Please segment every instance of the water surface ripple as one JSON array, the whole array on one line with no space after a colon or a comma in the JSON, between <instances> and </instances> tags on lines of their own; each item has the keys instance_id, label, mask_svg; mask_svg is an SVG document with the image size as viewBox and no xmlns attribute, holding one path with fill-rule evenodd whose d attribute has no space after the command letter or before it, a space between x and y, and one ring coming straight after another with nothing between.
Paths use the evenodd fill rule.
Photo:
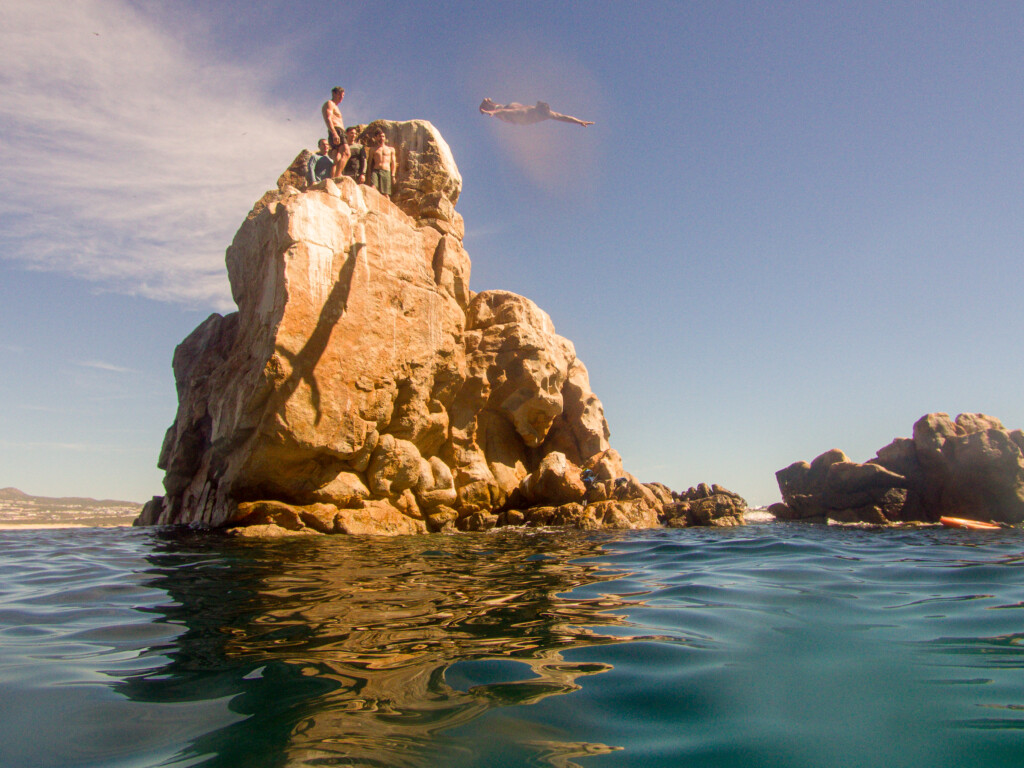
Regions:
<instances>
[{"instance_id":1,"label":"water surface ripple","mask_svg":"<svg viewBox=\"0 0 1024 768\"><path fill-rule=\"evenodd\" d=\"M382 539L326 537L257 542L155 530L79 529L0 532L0 765L7 766L728 766L1020 766L1024 738L1024 536L1020 531L857 530L795 525L760 525L728 530L671 530L618 533L540 532Z\"/></svg>"}]
</instances>

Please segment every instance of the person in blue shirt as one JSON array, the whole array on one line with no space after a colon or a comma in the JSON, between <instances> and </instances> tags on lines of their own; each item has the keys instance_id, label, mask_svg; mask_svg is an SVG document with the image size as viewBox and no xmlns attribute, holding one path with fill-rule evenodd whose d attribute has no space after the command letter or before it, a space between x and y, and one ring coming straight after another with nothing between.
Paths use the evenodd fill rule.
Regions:
<instances>
[{"instance_id":1,"label":"person in blue shirt","mask_svg":"<svg viewBox=\"0 0 1024 768\"><path fill-rule=\"evenodd\" d=\"M332 175L332 170L334 166L334 160L328 156L330 146L327 139L321 139L318 143L318 152L311 156L307 166L307 181L312 185Z\"/></svg>"}]
</instances>

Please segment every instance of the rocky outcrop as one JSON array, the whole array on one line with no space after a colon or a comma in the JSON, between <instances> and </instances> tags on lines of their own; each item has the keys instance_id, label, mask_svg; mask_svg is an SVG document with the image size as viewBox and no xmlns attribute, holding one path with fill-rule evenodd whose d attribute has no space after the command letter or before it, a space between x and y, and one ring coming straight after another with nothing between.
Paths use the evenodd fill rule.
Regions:
<instances>
[{"instance_id":1,"label":"rocky outcrop","mask_svg":"<svg viewBox=\"0 0 1024 768\"><path fill-rule=\"evenodd\" d=\"M877 456L864 464L855 463L840 450L832 449L810 462L798 462L775 473L784 502L768 508L779 519L882 523L910 521L936 522L942 515L1015 524L1024 521L1024 434L1019 430L1007 431L998 419L982 414L961 414L953 421L946 413L932 413L921 418L913 427L913 438L898 438L877 452Z\"/></svg>"},{"instance_id":2,"label":"rocky outcrop","mask_svg":"<svg viewBox=\"0 0 1024 768\"><path fill-rule=\"evenodd\" d=\"M448 530L481 530L500 525L560 525L631 528L656 526L665 501L623 470L620 457L610 446L604 411L570 342L557 334L549 316L528 299L503 291L471 292L470 261L462 243L464 225L455 208L462 182L448 146L428 122L381 123L401 158L393 200L349 179L326 180L308 188L291 170L258 202L228 248L226 262L237 313L211 316L176 348L173 364L180 407L159 454L166 494L145 505L139 524L199 523L215 527L245 527L262 535L308 532L400 534Z\"/></svg>"},{"instance_id":3,"label":"rocky outcrop","mask_svg":"<svg viewBox=\"0 0 1024 768\"><path fill-rule=\"evenodd\" d=\"M662 518L667 527L709 526L714 527L732 527L744 524L744 514L748 507L747 503L742 497L715 484L703 483L680 494L671 492L672 500L663 507Z\"/></svg>"}]
</instances>

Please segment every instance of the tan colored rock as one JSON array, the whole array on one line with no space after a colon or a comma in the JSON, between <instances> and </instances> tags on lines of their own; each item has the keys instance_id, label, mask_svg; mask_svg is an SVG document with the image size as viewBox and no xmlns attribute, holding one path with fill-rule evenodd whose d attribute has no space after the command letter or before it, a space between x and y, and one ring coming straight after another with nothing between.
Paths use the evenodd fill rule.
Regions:
<instances>
[{"instance_id":1,"label":"tan colored rock","mask_svg":"<svg viewBox=\"0 0 1024 768\"><path fill-rule=\"evenodd\" d=\"M579 503L569 503L554 507L548 524L557 526L578 528L584 530L593 530L601 527L601 522L598 518L599 510L589 506L585 507Z\"/></svg>"},{"instance_id":2,"label":"tan colored rock","mask_svg":"<svg viewBox=\"0 0 1024 768\"><path fill-rule=\"evenodd\" d=\"M1024 431L1017 429L1018 430L1013 430L1008 433L1009 438L1024 452Z\"/></svg>"},{"instance_id":3,"label":"tan colored rock","mask_svg":"<svg viewBox=\"0 0 1024 768\"><path fill-rule=\"evenodd\" d=\"M371 459L367 472L368 486L375 495L396 498L405 490L430 488L433 483L433 475L431 465L422 457L414 444L408 441L399 439L391 435L384 435L380 439Z\"/></svg>"},{"instance_id":4,"label":"tan colored rock","mask_svg":"<svg viewBox=\"0 0 1024 768\"><path fill-rule=\"evenodd\" d=\"M783 500L791 510L796 520L826 520L829 510L822 504L820 496L825 492L829 469L834 464L852 462L841 450L832 449L820 455L809 464L805 462L797 462L777 472L776 478L782 493Z\"/></svg>"},{"instance_id":5,"label":"tan colored rock","mask_svg":"<svg viewBox=\"0 0 1024 768\"><path fill-rule=\"evenodd\" d=\"M665 505L657 494L631 474L626 473L610 484L602 484L602 491L606 486L608 490L607 498L595 500L594 505L598 509L602 508L603 501L619 503L622 510L629 510L629 514L634 517L638 515L644 519L648 516L653 516L653 520L657 521L662 513ZM645 524L629 526L632 527L649 527Z\"/></svg>"},{"instance_id":6,"label":"tan colored rock","mask_svg":"<svg viewBox=\"0 0 1024 768\"><path fill-rule=\"evenodd\" d=\"M527 448L536 448L543 443L555 420L563 411L562 389L568 378L569 369L576 357L571 343L556 334L550 317L529 300L504 291L487 291L479 294L472 300L466 312L467 360L471 386L465 393L467 404L484 399L483 405L508 419Z\"/></svg>"},{"instance_id":7,"label":"tan colored rock","mask_svg":"<svg viewBox=\"0 0 1024 768\"><path fill-rule=\"evenodd\" d=\"M436 456L430 458L428 462L431 472L431 479L430 484L419 491L417 496L420 504L424 509L432 509L439 506L454 504L457 498L452 472L448 466Z\"/></svg>"},{"instance_id":8,"label":"tan colored rock","mask_svg":"<svg viewBox=\"0 0 1024 768\"><path fill-rule=\"evenodd\" d=\"M958 436L966 435L979 432L983 432L994 429L995 430L1004 431L1004 427L1000 420L982 413L962 413L957 416L954 422L956 430Z\"/></svg>"},{"instance_id":9,"label":"tan colored rock","mask_svg":"<svg viewBox=\"0 0 1024 768\"><path fill-rule=\"evenodd\" d=\"M550 525L556 508L549 506L543 506L541 507L535 507L525 510L523 513L528 525L532 527L542 527Z\"/></svg>"},{"instance_id":10,"label":"tan colored rock","mask_svg":"<svg viewBox=\"0 0 1024 768\"><path fill-rule=\"evenodd\" d=\"M455 531L455 524L459 517L458 511L448 506L440 506L431 510L426 517L427 528L432 532Z\"/></svg>"},{"instance_id":11,"label":"tan colored rock","mask_svg":"<svg viewBox=\"0 0 1024 768\"><path fill-rule=\"evenodd\" d=\"M959 511L959 516L1010 523L1024 522L1024 457L1020 448L1005 430L993 428L982 431L971 432L948 439L943 447L946 471L943 476L947 483L942 496L942 514L951 516L954 510Z\"/></svg>"},{"instance_id":12,"label":"tan colored rock","mask_svg":"<svg viewBox=\"0 0 1024 768\"><path fill-rule=\"evenodd\" d=\"M654 494L658 501L662 504L670 504L674 502L672 490L663 484L655 482L656 483L644 483L643 485Z\"/></svg>"},{"instance_id":13,"label":"tan colored rock","mask_svg":"<svg viewBox=\"0 0 1024 768\"><path fill-rule=\"evenodd\" d=\"M462 519L456 524L461 531L484 531L492 529L498 524L498 515L488 513L481 511L477 511Z\"/></svg>"},{"instance_id":14,"label":"tan colored rock","mask_svg":"<svg viewBox=\"0 0 1024 768\"><path fill-rule=\"evenodd\" d=\"M308 186L307 175L308 164L313 154L309 149L303 149L296 157L289 166L281 175L278 179L276 186L278 191L282 192L290 187L303 192Z\"/></svg>"},{"instance_id":15,"label":"tan colored rock","mask_svg":"<svg viewBox=\"0 0 1024 768\"><path fill-rule=\"evenodd\" d=\"M255 524L236 527L227 529L226 533L236 537L266 539L264 538L277 538L320 535L315 531L307 528L293 530L273 524Z\"/></svg>"},{"instance_id":16,"label":"tan colored rock","mask_svg":"<svg viewBox=\"0 0 1024 768\"><path fill-rule=\"evenodd\" d=\"M304 507L300 513L300 518L305 527L316 531L320 533L329 534L336 532L336 517L339 510L332 505L326 504L317 504Z\"/></svg>"},{"instance_id":17,"label":"tan colored rock","mask_svg":"<svg viewBox=\"0 0 1024 768\"><path fill-rule=\"evenodd\" d=\"M801 494L808 484L807 478L810 471L810 464L805 461L798 461L776 472L776 479L783 497Z\"/></svg>"},{"instance_id":18,"label":"tan colored rock","mask_svg":"<svg viewBox=\"0 0 1024 768\"><path fill-rule=\"evenodd\" d=\"M697 526L724 527L732 527L744 525L743 514L746 508L736 504L734 499L724 494L715 494L709 497L692 502L688 514L690 525Z\"/></svg>"},{"instance_id":19,"label":"tan colored rock","mask_svg":"<svg viewBox=\"0 0 1024 768\"><path fill-rule=\"evenodd\" d=\"M361 501L369 498L370 492L360 475L355 472L342 471L327 483L310 494L312 501L328 503L338 507L358 507Z\"/></svg>"},{"instance_id":20,"label":"tan colored rock","mask_svg":"<svg viewBox=\"0 0 1024 768\"><path fill-rule=\"evenodd\" d=\"M587 509L591 517L603 527L624 530L642 529L658 527L659 523L659 510L651 506L640 499L628 499L626 500L610 500L587 505Z\"/></svg>"},{"instance_id":21,"label":"tan colored rock","mask_svg":"<svg viewBox=\"0 0 1024 768\"><path fill-rule=\"evenodd\" d=\"M602 482L594 481L587 486L587 490L584 499L587 503L595 503L601 501L606 501L612 499L614 494L614 483L609 481Z\"/></svg>"},{"instance_id":22,"label":"tan colored rock","mask_svg":"<svg viewBox=\"0 0 1024 768\"><path fill-rule=\"evenodd\" d=\"M257 501L255 502L244 502L238 505L237 513L233 522L248 525L260 525L271 524L294 531L300 530L306 527L301 518L302 508L276 501Z\"/></svg>"},{"instance_id":23,"label":"tan colored rock","mask_svg":"<svg viewBox=\"0 0 1024 768\"><path fill-rule=\"evenodd\" d=\"M526 520L525 513L519 510L507 510L507 511L503 513L504 520L499 524L511 526L520 526L525 524Z\"/></svg>"},{"instance_id":24,"label":"tan colored rock","mask_svg":"<svg viewBox=\"0 0 1024 768\"><path fill-rule=\"evenodd\" d=\"M536 471L523 482L524 495L531 504L547 504L558 505L582 501L586 488L581 478L580 469L567 460L565 454L554 452L544 457Z\"/></svg>"},{"instance_id":25,"label":"tan colored rock","mask_svg":"<svg viewBox=\"0 0 1024 768\"><path fill-rule=\"evenodd\" d=\"M957 432L955 424L946 413L932 413L924 416L915 423L913 429L913 438L917 454L919 458L933 455L941 451L942 446L947 438L955 436Z\"/></svg>"},{"instance_id":26,"label":"tan colored rock","mask_svg":"<svg viewBox=\"0 0 1024 768\"><path fill-rule=\"evenodd\" d=\"M636 525L665 501L623 471L621 457L608 446L609 432L601 404L590 388L588 373L571 343L557 334L549 316L528 299L503 291L472 292L469 286L471 263L462 243L464 224L455 210L463 182L446 142L428 122L379 122L400 156L392 200L349 178L328 179L306 187L302 153L243 222L225 255L236 314L211 316L178 346L173 363L180 408L160 451L159 466L165 470L165 496L146 505L140 523L275 526L286 529L393 535L451 528L485 530L500 519L545 525L554 513L527 514L526 507L558 507L587 500L622 502L612 524L584 512L589 524ZM581 480L580 467L591 469L596 477L589 490Z\"/></svg>"},{"instance_id":27,"label":"tan colored rock","mask_svg":"<svg viewBox=\"0 0 1024 768\"><path fill-rule=\"evenodd\" d=\"M400 495L392 504L397 509L406 516L415 520L423 520L424 516L417 503L416 498L410 489L406 489Z\"/></svg>"},{"instance_id":28,"label":"tan colored rock","mask_svg":"<svg viewBox=\"0 0 1024 768\"><path fill-rule=\"evenodd\" d=\"M582 465L586 469L593 471L598 482L613 482L625 474L621 457L616 450L610 448L595 455Z\"/></svg>"},{"instance_id":29,"label":"tan colored rock","mask_svg":"<svg viewBox=\"0 0 1024 768\"><path fill-rule=\"evenodd\" d=\"M228 255L229 275L240 312L225 319L214 316L181 346L176 367L182 416L171 429L162 460L170 480L162 512L166 522L180 521L179 509L193 519L202 493L208 497L212 524L220 524L231 498L244 488L244 494L293 500L316 499L351 504L351 498L333 498L330 484L343 472L365 472L381 431L390 425L402 388L431 387L433 374L449 375L449 367L458 368L458 340L465 319L457 300L434 282L433 256L442 237L433 229L423 230L397 210L385 218L375 213L384 206L367 204L377 193L348 180L322 183L306 194L289 196L243 224ZM216 462L217 487L208 487L213 468ZM451 242L445 248L452 255L462 247ZM218 441L216 454L206 447Z\"/></svg>"},{"instance_id":30,"label":"tan colored rock","mask_svg":"<svg viewBox=\"0 0 1024 768\"><path fill-rule=\"evenodd\" d=\"M918 460L914 440L907 438L896 438L888 445L878 451L875 458L867 463L878 464L895 473L907 478L915 478L921 475L921 468Z\"/></svg>"},{"instance_id":31,"label":"tan colored rock","mask_svg":"<svg viewBox=\"0 0 1024 768\"><path fill-rule=\"evenodd\" d=\"M353 535L381 535L388 536L426 533L428 529L424 521L412 519L385 501L370 501L364 508L339 510L335 519L335 532Z\"/></svg>"},{"instance_id":32,"label":"tan colored rock","mask_svg":"<svg viewBox=\"0 0 1024 768\"><path fill-rule=\"evenodd\" d=\"M877 487L905 487L907 478L880 465L871 463L861 464L850 461L841 461L829 465L825 480L824 486L840 492L854 492Z\"/></svg>"},{"instance_id":33,"label":"tan colored rock","mask_svg":"<svg viewBox=\"0 0 1024 768\"><path fill-rule=\"evenodd\" d=\"M393 188L392 200L412 217L453 221L456 215L454 209L462 190L462 179L449 146L438 131L428 121L418 120L400 122L377 120L368 125L366 130L373 133L378 127L384 130L388 144L396 149L398 170Z\"/></svg>"},{"instance_id":34,"label":"tan colored rock","mask_svg":"<svg viewBox=\"0 0 1024 768\"><path fill-rule=\"evenodd\" d=\"M456 506L470 512L483 511L498 507L505 501L505 496L495 479L482 455L478 455L475 459L466 464L458 466L455 473L455 481L457 497Z\"/></svg>"},{"instance_id":35,"label":"tan colored rock","mask_svg":"<svg viewBox=\"0 0 1024 768\"><path fill-rule=\"evenodd\" d=\"M748 507L746 501L739 495L716 484L712 485L702 483L681 494L673 494L677 500L663 505L661 516L667 526L672 527L706 526L715 527L729 527L745 525L744 514Z\"/></svg>"},{"instance_id":36,"label":"tan colored rock","mask_svg":"<svg viewBox=\"0 0 1024 768\"><path fill-rule=\"evenodd\" d=\"M831 467L835 464L842 463L852 463L850 458L842 451L838 449L832 449L820 455L813 460L810 465L806 481L811 488L823 488L827 481Z\"/></svg>"}]
</instances>

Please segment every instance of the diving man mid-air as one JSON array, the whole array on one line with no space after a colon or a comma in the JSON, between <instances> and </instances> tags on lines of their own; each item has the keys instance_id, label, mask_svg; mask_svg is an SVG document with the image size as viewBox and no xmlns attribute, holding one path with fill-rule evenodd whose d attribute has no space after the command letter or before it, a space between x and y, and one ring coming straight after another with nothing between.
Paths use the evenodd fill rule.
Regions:
<instances>
[{"instance_id":1,"label":"diving man mid-air","mask_svg":"<svg viewBox=\"0 0 1024 768\"><path fill-rule=\"evenodd\" d=\"M529 125L550 119L585 126L594 125L593 121L585 121L577 118L552 111L547 103L538 101L535 106L528 106L514 102L504 105L498 104L489 98L484 98L479 107L480 112L506 122L518 125Z\"/></svg>"}]
</instances>

